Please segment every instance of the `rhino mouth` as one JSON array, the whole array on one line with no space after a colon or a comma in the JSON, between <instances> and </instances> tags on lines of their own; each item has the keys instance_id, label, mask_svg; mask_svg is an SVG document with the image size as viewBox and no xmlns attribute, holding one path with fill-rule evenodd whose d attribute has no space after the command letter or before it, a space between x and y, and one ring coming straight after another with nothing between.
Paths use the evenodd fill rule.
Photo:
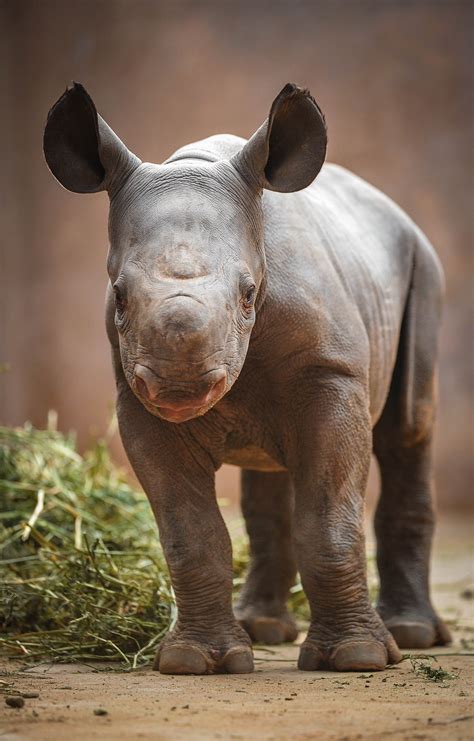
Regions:
<instances>
[{"instance_id":1,"label":"rhino mouth","mask_svg":"<svg viewBox=\"0 0 474 741\"><path fill-rule=\"evenodd\" d=\"M144 406L153 414L160 417L164 420L177 423L186 421L201 416L211 409L225 394L227 390L227 378L225 374L205 393L200 396L181 398L166 397L164 394L160 394L155 400L145 399L135 388L135 392Z\"/></svg>"}]
</instances>

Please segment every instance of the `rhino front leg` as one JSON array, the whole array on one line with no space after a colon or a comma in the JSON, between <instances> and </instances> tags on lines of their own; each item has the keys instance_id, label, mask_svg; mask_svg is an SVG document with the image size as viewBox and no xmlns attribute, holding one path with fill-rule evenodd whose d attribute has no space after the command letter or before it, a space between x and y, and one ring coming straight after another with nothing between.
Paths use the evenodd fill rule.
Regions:
<instances>
[{"instance_id":1,"label":"rhino front leg","mask_svg":"<svg viewBox=\"0 0 474 741\"><path fill-rule=\"evenodd\" d=\"M299 433L291 467L295 488L295 509L294 528L297 563L311 608L311 623L307 638L301 647L298 665L302 670L332 669L340 671L381 670L389 663L397 662L402 658L394 640L370 604L367 587L363 514L365 492L371 452L371 433L367 395L363 384L346 377L332 377L321 383L303 409L298 409Z\"/></svg>"},{"instance_id":2,"label":"rhino front leg","mask_svg":"<svg viewBox=\"0 0 474 741\"><path fill-rule=\"evenodd\" d=\"M217 672L245 673L253 671L253 660L249 637L235 619L232 608L232 555L230 538L216 502L214 487L214 471L209 455L198 446L193 438L178 427L152 417L135 398L127 386L123 384L120 388L117 409L122 439L132 465L149 499L159 527L161 541L169 569L177 603L178 615L176 626L164 639L157 654L154 668L166 674L209 674Z\"/></svg>"},{"instance_id":3,"label":"rhino front leg","mask_svg":"<svg viewBox=\"0 0 474 741\"><path fill-rule=\"evenodd\" d=\"M273 645L296 640L298 632L297 627L286 606L290 587L294 584L296 577L296 567L291 536L293 500L291 482L287 472L275 473L243 470L241 476L241 505L250 542L250 569L235 608L235 614L255 642Z\"/></svg>"}]
</instances>

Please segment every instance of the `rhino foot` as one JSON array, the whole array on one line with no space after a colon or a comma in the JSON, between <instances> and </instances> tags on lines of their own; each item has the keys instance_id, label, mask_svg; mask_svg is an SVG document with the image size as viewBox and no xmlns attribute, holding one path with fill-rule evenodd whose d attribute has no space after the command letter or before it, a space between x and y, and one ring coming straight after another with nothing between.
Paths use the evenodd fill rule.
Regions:
<instances>
[{"instance_id":1,"label":"rhino foot","mask_svg":"<svg viewBox=\"0 0 474 741\"><path fill-rule=\"evenodd\" d=\"M255 609L250 606L246 608L236 608L235 612L238 622L244 629L254 643L270 645L276 645L284 643L291 643L295 641L298 635L298 629L295 621L285 608L279 615L271 614L272 610L267 611L260 609Z\"/></svg>"},{"instance_id":2,"label":"rhino foot","mask_svg":"<svg viewBox=\"0 0 474 741\"><path fill-rule=\"evenodd\" d=\"M245 639L241 643L222 641L218 648L216 642L205 643L200 640L169 634L161 643L155 658L153 669L165 674L192 674L197 675L221 673L228 673L232 674L253 672L254 667L252 650Z\"/></svg>"},{"instance_id":3,"label":"rhino foot","mask_svg":"<svg viewBox=\"0 0 474 741\"><path fill-rule=\"evenodd\" d=\"M336 642L330 645L324 644L311 637L307 638L301 646L298 662L298 669L305 671L327 670L340 671L381 671L389 664L396 664L403 658L394 639L388 632L383 636L356 636Z\"/></svg>"},{"instance_id":4,"label":"rhino foot","mask_svg":"<svg viewBox=\"0 0 474 741\"><path fill-rule=\"evenodd\" d=\"M409 648L426 649L436 645L445 645L450 643L452 639L449 630L442 620L435 615L431 617L426 617L426 615L416 616L411 615L409 616L393 616L384 620L385 625L393 636L400 648Z\"/></svg>"},{"instance_id":5,"label":"rhino foot","mask_svg":"<svg viewBox=\"0 0 474 741\"><path fill-rule=\"evenodd\" d=\"M249 620L241 620L241 624L247 632L254 643L270 645L276 645L293 641L297 638L298 630L294 621L290 618L286 620L277 618L260 616Z\"/></svg>"}]
</instances>

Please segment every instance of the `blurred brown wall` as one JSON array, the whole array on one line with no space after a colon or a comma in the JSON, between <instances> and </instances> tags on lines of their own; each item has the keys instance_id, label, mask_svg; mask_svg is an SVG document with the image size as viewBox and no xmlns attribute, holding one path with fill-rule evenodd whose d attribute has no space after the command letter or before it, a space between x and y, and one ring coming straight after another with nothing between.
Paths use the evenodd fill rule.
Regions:
<instances>
[{"instance_id":1,"label":"blurred brown wall","mask_svg":"<svg viewBox=\"0 0 474 741\"><path fill-rule=\"evenodd\" d=\"M473 3L459 0L306 0L184 2L179 0L0 0L1 19L2 163L1 363L9 363L10 370L0 375L0 415L3 423L21 424L26 418L41 426L50 407L58 410L62 429L77 428L82 445L92 433L102 432L115 394L102 318L107 238L107 196L77 196L62 190L47 171L41 152L42 130L47 111L72 78L86 85L103 116L142 159L160 161L181 144L221 131L248 136L263 120L276 93L290 79L310 88L325 111L329 126L329 158L359 173L398 201L427 233L439 252L447 273L447 304L442 341L441 404L437 451L438 492L443 506L467 504L471 495L472 418L469 412L472 350L469 317L472 282L472 55ZM220 476L220 492L235 491L236 474Z\"/></svg>"}]
</instances>

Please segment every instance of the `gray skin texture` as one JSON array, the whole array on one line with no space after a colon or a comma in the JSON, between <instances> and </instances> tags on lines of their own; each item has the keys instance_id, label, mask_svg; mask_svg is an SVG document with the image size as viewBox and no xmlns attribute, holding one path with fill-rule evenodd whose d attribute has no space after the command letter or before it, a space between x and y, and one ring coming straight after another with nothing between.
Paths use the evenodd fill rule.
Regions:
<instances>
[{"instance_id":1,"label":"gray skin texture","mask_svg":"<svg viewBox=\"0 0 474 741\"><path fill-rule=\"evenodd\" d=\"M431 246L410 218L379 191L339 166L325 164L326 126L320 109L308 92L288 84L273 102L268 118L249 141L225 134L183 147L161 165L140 162L101 119L86 91L75 83L50 110L43 146L49 167L64 187L77 192L109 191L110 201L108 275L106 321L117 385L117 410L123 444L155 514L177 601L179 620L158 651L155 667L165 673L249 672L253 667L251 639L272 644L295 639L297 630L285 604L298 569L311 609L311 624L299 655L299 669L378 670L401 659L398 646L424 648L449 641L449 633L432 608L429 595L429 559L433 527L431 446L436 403L436 356L443 288L442 270ZM215 499L215 471L225 462L242 467L242 507L250 539L251 568L237 604L232 606L231 542ZM381 586L377 610L369 604L363 532L364 495L372 450L381 469L382 491L376 515L377 557Z\"/></svg>"}]
</instances>

